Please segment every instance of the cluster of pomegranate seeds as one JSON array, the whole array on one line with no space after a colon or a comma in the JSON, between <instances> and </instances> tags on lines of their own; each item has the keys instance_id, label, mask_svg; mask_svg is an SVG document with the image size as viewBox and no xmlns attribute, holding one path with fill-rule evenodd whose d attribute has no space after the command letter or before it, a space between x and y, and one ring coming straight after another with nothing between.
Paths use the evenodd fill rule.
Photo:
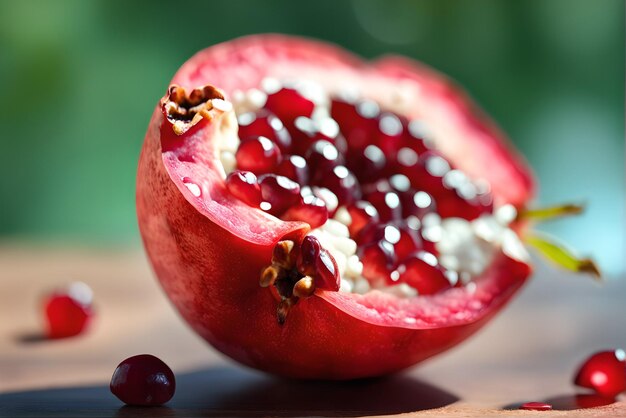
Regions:
<instances>
[{"instance_id":1,"label":"cluster of pomegranate seeds","mask_svg":"<svg viewBox=\"0 0 626 418\"><path fill-rule=\"evenodd\" d=\"M55 292L47 296L44 302L45 306L45 317L47 329L47 337L53 339L71 337L80 334L86 330L94 314L92 306L92 291L87 285L81 282L75 282L63 289Z\"/></svg>"},{"instance_id":2,"label":"cluster of pomegranate seeds","mask_svg":"<svg viewBox=\"0 0 626 418\"><path fill-rule=\"evenodd\" d=\"M127 358L118 365L111 378L110 387L111 392L123 402L129 405L144 406L154 406L161 405L169 401L173 397L175 390L175 377L168 365L158 358L152 355L147 354L143 354Z\"/></svg>"},{"instance_id":3,"label":"cluster of pomegranate seeds","mask_svg":"<svg viewBox=\"0 0 626 418\"><path fill-rule=\"evenodd\" d=\"M290 85L273 85L262 108L238 115L240 144L235 156L237 169L228 175L226 185L233 195L246 203L285 220L308 222L313 230L321 226L341 208L349 214L349 237L358 243L358 254L363 266L363 277L382 286L406 283L422 294L436 293L456 285L457 276L440 265L434 242L423 234L422 221L426 216L457 217L472 220L483 214L493 212L492 199L488 185L473 181L438 153L424 137L425 128L422 123L380 108L375 101L344 96L326 97L327 104L308 96L306 90Z\"/></svg>"},{"instance_id":4,"label":"cluster of pomegranate seeds","mask_svg":"<svg viewBox=\"0 0 626 418\"><path fill-rule=\"evenodd\" d=\"M598 352L589 357L580 367L574 379L576 385L594 390L599 395L609 398L613 398L626 390L626 353L621 349L605 351Z\"/></svg>"}]
</instances>

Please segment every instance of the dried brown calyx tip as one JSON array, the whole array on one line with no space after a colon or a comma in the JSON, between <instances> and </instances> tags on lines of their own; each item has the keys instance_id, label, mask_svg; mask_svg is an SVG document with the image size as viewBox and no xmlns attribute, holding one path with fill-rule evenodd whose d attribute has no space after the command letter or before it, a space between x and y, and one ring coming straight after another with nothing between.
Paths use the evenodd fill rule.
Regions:
<instances>
[{"instance_id":1,"label":"dried brown calyx tip","mask_svg":"<svg viewBox=\"0 0 626 418\"><path fill-rule=\"evenodd\" d=\"M281 299L277 308L277 317L278 323L282 325L285 321L291 307L295 305L300 298L306 298L312 296L315 291L315 283L313 278L305 275L298 271L296 264L297 252L296 244L290 240L282 240L277 243L274 249L272 259L272 264L262 270L260 277L259 284L263 287L268 287L273 286Z\"/></svg>"},{"instance_id":2,"label":"dried brown calyx tip","mask_svg":"<svg viewBox=\"0 0 626 418\"><path fill-rule=\"evenodd\" d=\"M176 85L170 86L166 95L161 101L162 109L165 115L172 125L172 128L177 135L182 135L204 118L210 121L214 115L213 110L223 113L232 109L231 103L225 100L224 96L220 90L211 85L207 85L201 88L195 88L188 95L184 88Z\"/></svg>"}]
</instances>

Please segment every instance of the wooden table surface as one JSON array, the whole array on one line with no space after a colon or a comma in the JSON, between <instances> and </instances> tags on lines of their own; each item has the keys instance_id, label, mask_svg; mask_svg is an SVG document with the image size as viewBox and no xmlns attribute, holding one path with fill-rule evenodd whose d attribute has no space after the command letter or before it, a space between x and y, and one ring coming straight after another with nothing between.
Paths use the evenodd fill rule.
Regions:
<instances>
[{"instance_id":1,"label":"wooden table surface","mask_svg":"<svg viewBox=\"0 0 626 418\"><path fill-rule=\"evenodd\" d=\"M626 345L626 277L614 278L601 286L585 278L561 273L546 267L539 268L531 282L505 311L477 335L462 345L407 372L386 378L352 382L300 382L280 379L240 367L217 353L187 327L168 302L153 277L140 248L122 250L40 247L11 243L0 244L0 417L137 417L272 416L383 416L387 415L459 417L518 416L626 417L625 400L601 407L577 409L577 401L596 401L589 397L575 397L580 392L571 383L572 376L581 360L596 350ZM117 364L127 356L150 352L170 364L177 377L177 392L172 401L161 408L140 408L123 406L108 390L109 379ZM75 338L53 341L41 338L41 297L46 291L71 280L81 280L93 287L98 317L89 333ZM556 409L550 412L519 411L515 406L528 401L549 401Z\"/></svg>"}]
</instances>

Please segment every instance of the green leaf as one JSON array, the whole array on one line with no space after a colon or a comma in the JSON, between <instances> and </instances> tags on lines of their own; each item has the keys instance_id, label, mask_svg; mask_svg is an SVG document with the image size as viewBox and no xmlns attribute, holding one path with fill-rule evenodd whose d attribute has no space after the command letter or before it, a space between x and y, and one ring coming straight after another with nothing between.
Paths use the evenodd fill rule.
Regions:
<instances>
[{"instance_id":1,"label":"green leaf","mask_svg":"<svg viewBox=\"0 0 626 418\"><path fill-rule=\"evenodd\" d=\"M579 258L563 244L548 235L535 233L528 233L524 238L525 242L530 245L542 254L546 258L559 266L568 270L580 273L589 273L597 279L601 279L601 273L594 261L588 258Z\"/></svg>"},{"instance_id":2,"label":"green leaf","mask_svg":"<svg viewBox=\"0 0 626 418\"><path fill-rule=\"evenodd\" d=\"M536 221L543 221L566 216L576 215L584 212L585 206L581 204L566 204L562 205L535 209L525 209L520 212L517 219L528 219Z\"/></svg>"}]
</instances>

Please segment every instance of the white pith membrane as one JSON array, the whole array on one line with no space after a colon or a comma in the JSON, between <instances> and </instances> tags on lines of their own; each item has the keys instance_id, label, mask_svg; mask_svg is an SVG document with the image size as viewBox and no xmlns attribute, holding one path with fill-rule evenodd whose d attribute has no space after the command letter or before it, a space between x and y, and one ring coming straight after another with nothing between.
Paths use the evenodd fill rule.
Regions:
<instances>
[{"instance_id":1,"label":"white pith membrane","mask_svg":"<svg viewBox=\"0 0 626 418\"><path fill-rule=\"evenodd\" d=\"M516 209L511 205L506 204L494 208L493 212L485 214L471 221L456 217L442 218L436 213L427 214L421 221L415 217L407 220L420 224L422 235L435 243L438 254L432 261L433 265L437 262L447 270L446 275L451 284L461 283L470 291L475 284L471 281L482 274L490 265L496 255L501 252L514 259L527 262L529 256L515 231L509 227L517 216ZM404 298L419 296L417 290L406 283L388 285L382 280L373 282L362 276L363 265L357 254L357 243L350 238L348 228L352 220L346 208L342 206L337 208L334 217L318 228L312 229L308 234L316 237L335 259L341 279L340 292L363 294L376 290ZM315 109L310 119L316 121L322 133L325 129L331 137L340 127L330 116L330 96L318 85L312 82L270 79L266 78L258 88L245 91L233 91L231 98L234 112L228 125L238 126L236 118L263 108L268 96L283 87L296 88L300 94L315 103ZM224 177L238 168L235 155L241 142L237 135L219 135L218 149ZM331 211L338 205L335 195L327 189L317 188L317 192ZM435 145L438 139L432 136L423 121L415 120L410 124ZM402 115L402 97L408 93L400 88L393 95L399 107L385 109ZM348 96L367 98L359 91L343 91ZM478 188L485 184L484 180L472 180ZM467 176L458 170L451 170L456 176ZM396 270L391 273L392 280L401 274ZM268 202L262 202L260 208L267 209ZM387 238L393 243L393 236Z\"/></svg>"}]
</instances>

